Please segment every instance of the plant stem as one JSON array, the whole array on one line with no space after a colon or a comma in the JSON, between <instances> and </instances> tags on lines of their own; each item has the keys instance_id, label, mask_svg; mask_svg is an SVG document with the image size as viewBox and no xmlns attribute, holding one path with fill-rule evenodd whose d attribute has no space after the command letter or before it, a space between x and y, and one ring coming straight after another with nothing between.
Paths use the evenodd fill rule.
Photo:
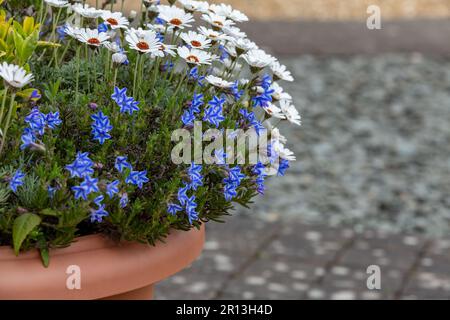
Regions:
<instances>
[{"instance_id":1,"label":"plant stem","mask_svg":"<svg viewBox=\"0 0 450 320\"><path fill-rule=\"evenodd\" d=\"M14 107L15 94L13 91L11 98L11 100L7 117L5 126L3 132L2 140L0 146L0 157L1 155L3 150L7 135L8 127L9 129L10 122L12 115Z\"/></svg>"},{"instance_id":2,"label":"plant stem","mask_svg":"<svg viewBox=\"0 0 450 320\"><path fill-rule=\"evenodd\" d=\"M6 85L4 94L3 96L1 108L0 113L0 126L3 120L4 111L5 107L7 94L8 90L8 88Z\"/></svg>"},{"instance_id":3,"label":"plant stem","mask_svg":"<svg viewBox=\"0 0 450 320\"><path fill-rule=\"evenodd\" d=\"M139 52L135 63L134 79L133 82L133 96L135 96L136 92L136 86L138 70L139 64L141 59L141 55Z\"/></svg>"},{"instance_id":4,"label":"plant stem","mask_svg":"<svg viewBox=\"0 0 450 320\"><path fill-rule=\"evenodd\" d=\"M180 77L180 79L175 91L173 95L173 96L177 97L176 96L180 89L184 79L186 78L186 74L184 71Z\"/></svg>"},{"instance_id":5,"label":"plant stem","mask_svg":"<svg viewBox=\"0 0 450 320\"><path fill-rule=\"evenodd\" d=\"M118 71L118 67L114 67L115 71L114 69L114 77L113 84L113 88L115 88L116 84L117 77Z\"/></svg>"},{"instance_id":6,"label":"plant stem","mask_svg":"<svg viewBox=\"0 0 450 320\"><path fill-rule=\"evenodd\" d=\"M78 47L76 53L77 67L76 84L75 104L76 107L78 104L79 86L80 67L80 53L81 47Z\"/></svg>"},{"instance_id":7,"label":"plant stem","mask_svg":"<svg viewBox=\"0 0 450 320\"><path fill-rule=\"evenodd\" d=\"M73 39L69 39L68 43L67 43L65 48L62 54L60 59L59 64L62 64L69 48L71 44L72 40Z\"/></svg>"},{"instance_id":8,"label":"plant stem","mask_svg":"<svg viewBox=\"0 0 450 320\"><path fill-rule=\"evenodd\" d=\"M44 10L44 0L41 0L41 3L39 11L39 16L38 20L40 24L41 23Z\"/></svg>"}]
</instances>

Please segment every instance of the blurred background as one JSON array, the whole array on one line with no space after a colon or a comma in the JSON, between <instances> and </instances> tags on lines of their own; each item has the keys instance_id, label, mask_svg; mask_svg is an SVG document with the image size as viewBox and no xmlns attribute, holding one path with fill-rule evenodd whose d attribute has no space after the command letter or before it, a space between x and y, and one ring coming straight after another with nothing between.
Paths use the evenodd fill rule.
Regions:
<instances>
[{"instance_id":1,"label":"blurred background","mask_svg":"<svg viewBox=\"0 0 450 320\"><path fill-rule=\"evenodd\" d=\"M156 295L158 299L450 299L450 82L450 0L221 0L248 14L252 20L240 26L257 44L281 59L293 73L296 82L283 85L293 96L302 117L303 127L282 126L281 131L288 139L288 147L296 153L298 161L292 164L287 176L268 180L266 195L257 199L252 210L237 209L225 224L210 223L207 227L207 241L203 256L188 269L159 285ZM366 25L368 5L378 5L381 11L381 30L369 30ZM367 268L370 264L381 268L381 290L370 290L367 286ZM139 8L140 1L126 1L128 6Z\"/></svg>"}]
</instances>

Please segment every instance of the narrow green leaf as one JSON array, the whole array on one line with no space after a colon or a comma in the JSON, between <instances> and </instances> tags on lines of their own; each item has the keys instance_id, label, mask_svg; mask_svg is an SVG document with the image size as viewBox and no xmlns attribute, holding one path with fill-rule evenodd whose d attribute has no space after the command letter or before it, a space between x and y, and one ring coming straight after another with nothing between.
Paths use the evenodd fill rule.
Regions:
<instances>
[{"instance_id":1,"label":"narrow green leaf","mask_svg":"<svg viewBox=\"0 0 450 320\"><path fill-rule=\"evenodd\" d=\"M49 251L47 247L40 249L40 254L43 265L47 268L49 265Z\"/></svg>"}]
</instances>

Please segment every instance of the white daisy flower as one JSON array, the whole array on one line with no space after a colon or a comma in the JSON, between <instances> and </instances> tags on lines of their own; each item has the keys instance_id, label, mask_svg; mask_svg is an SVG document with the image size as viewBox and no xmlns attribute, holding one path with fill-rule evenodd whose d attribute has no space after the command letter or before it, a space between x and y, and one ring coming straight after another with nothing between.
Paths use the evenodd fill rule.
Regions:
<instances>
[{"instance_id":1,"label":"white daisy flower","mask_svg":"<svg viewBox=\"0 0 450 320\"><path fill-rule=\"evenodd\" d=\"M270 88L271 89L275 92L272 93L272 98L276 101L286 100L288 101L292 101L293 99L291 95L288 93L283 91L285 90L276 82L273 82Z\"/></svg>"},{"instance_id":2,"label":"white daisy flower","mask_svg":"<svg viewBox=\"0 0 450 320\"><path fill-rule=\"evenodd\" d=\"M128 60L127 55L121 52L117 52L112 55L112 61L117 64L123 64L127 62Z\"/></svg>"},{"instance_id":3,"label":"white daisy flower","mask_svg":"<svg viewBox=\"0 0 450 320\"><path fill-rule=\"evenodd\" d=\"M167 55L169 55L173 57L176 56L176 51L177 46L173 45L163 44L161 43L158 50L154 52L152 52L152 58L155 57L164 57Z\"/></svg>"},{"instance_id":4,"label":"white daisy flower","mask_svg":"<svg viewBox=\"0 0 450 320\"><path fill-rule=\"evenodd\" d=\"M209 10L218 15L220 15L226 17L235 21L236 22L244 22L249 20L247 16L238 10L233 9L231 5L223 4L215 5L217 4L212 4L209 8Z\"/></svg>"},{"instance_id":5,"label":"white daisy flower","mask_svg":"<svg viewBox=\"0 0 450 320\"><path fill-rule=\"evenodd\" d=\"M129 45L130 49L136 50L143 53L153 53L157 52L160 48L161 43L158 38L156 33L152 30L145 30L138 28L140 29L131 29L127 30L125 39Z\"/></svg>"},{"instance_id":6,"label":"white daisy flower","mask_svg":"<svg viewBox=\"0 0 450 320\"><path fill-rule=\"evenodd\" d=\"M110 51L114 53L116 53L121 51L121 49L120 45L116 42L113 42L107 41L103 43L103 46L109 50Z\"/></svg>"},{"instance_id":7,"label":"white daisy flower","mask_svg":"<svg viewBox=\"0 0 450 320\"><path fill-rule=\"evenodd\" d=\"M21 88L33 81L34 77L31 73L27 74L27 72L21 67L13 64L9 64L4 61L0 66L0 75L8 85L17 88Z\"/></svg>"},{"instance_id":8,"label":"white daisy flower","mask_svg":"<svg viewBox=\"0 0 450 320\"><path fill-rule=\"evenodd\" d=\"M205 35L201 34L199 34L193 31L188 31L190 32L181 34L181 39L188 45L194 48L199 49L207 49L211 47L211 40L208 39Z\"/></svg>"},{"instance_id":9,"label":"white daisy flower","mask_svg":"<svg viewBox=\"0 0 450 320\"><path fill-rule=\"evenodd\" d=\"M286 119L286 116L283 114L281 109L272 103L268 103L268 105L264 107L263 108L266 113L272 117L278 118L281 119Z\"/></svg>"},{"instance_id":10,"label":"white daisy flower","mask_svg":"<svg viewBox=\"0 0 450 320\"><path fill-rule=\"evenodd\" d=\"M228 35L225 34L215 30L209 29L203 26L200 26L198 29L200 33L204 35L209 39L212 41L216 42L219 41L227 41L231 39Z\"/></svg>"},{"instance_id":11,"label":"white daisy flower","mask_svg":"<svg viewBox=\"0 0 450 320\"><path fill-rule=\"evenodd\" d=\"M275 151L279 156L281 158L290 161L296 161L296 157L294 153L283 145L280 141L276 141L272 144L273 146Z\"/></svg>"},{"instance_id":12,"label":"white daisy flower","mask_svg":"<svg viewBox=\"0 0 450 320\"><path fill-rule=\"evenodd\" d=\"M207 13L209 9L209 4L205 1L185 0L179 0L178 2L182 5L185 10L192 12Z\"/></svg>"},{"instance_id":13,"label":"white daisy flower","mask_svg":"<svg viewBox=\"0 0 450 320\"><path fill-rule=\"evenodd\" d=\"M286 66L281 64L277 61L274 61L271 65L270 67L273 73L275 82L276 81L279 80L289 81L290 82L294 81L294 79L291 74L291 72L287 70Z\"/></svg>"},{"instance_id":14,"label":"white daisy flower","mask_svg":"<svg viewBox=\"0 0 450 320\"><path fill-rule=\"evenodd\" d=\"M153 24L149 23L145 26L149 29L156 31L157 33L164 34L169 35L172 33L171 30L167 29L166 31L166 27L164 25L160 24Z\"/></svg>"},{"instance_id":15,"label":"white daisy flower","mask_svg":"<svg viewBox=\"0 0 450 320\"><path fill-rule=\"evenodd\" d=\"M104 11L101 17L103 19L104 23L110 26L113 30L121 28L127 29L129 24L129 22L127 18L123 16L121 12L116 12Z\"/></svg>"},{"instance_id":16,"label":"white daisy flower","mask_svg":"<svg viewBox=\"0 0 450 320\"><path fill-rule=\"evenodd\" d=\"M234 9L230 15L228 17L234 21L237 22L244 22L249 21L249 19L245 14L238 10Z\"/></svg>"},{"instance_id":17,"label":"white daisy flower","mask_svg":"<svg viewBox=\"0 0 450 320\"><path fill-rule=\"evenodd\" d=\"M241 31L238 27L232 26L227 26L223 28L224 33L235 39L244 38L248 37L247 36L246 33Z\"/></svg>"},{"instance_id":18,"label":"white daisy flower","mask_svg":"<svg viewBox=\"0 0 450 320\"><path fill-rule=\"evenodd\" d=\"M222 63L225 68L231 68L233 65L235 70L240 70L242 68L242 64L239 63L228 58L224 60L223 59Z\"/></svg>"},{"instance_id":19,"label":"white daisy flower","mask_svg":"<svg viewBox=\"0 0 450 320\"><path fill-rule=\"evenodd\" d=\"M73 26L67 23L66 24L64 27L64 30L65 34L73 38L78 39L78 35L80 34L81 30L80 28L76 27Z\"/></svg>"},{"instance_id":20,"label":"white daisy flower","mask_svg":"<svg viewBox=\"0 0 450 320\"><path fill-rule=\"evenodd\" d=\"M77 4L72 5L72 9L78 14L84 17L89 18L100 18L104 11L102 10L95 9L94 7L91 7L87 4L84 5L79 3L75 3Z\"/></svg>"},{"instance_id":21,"label":"white daisy flower","mask_svg":"<svg viewBox=\"0 0 450 320\"><path fill-rule=\"evenodd\" d=\"M212 13L207 13L209 14L203 14L201 19L205 21L209 24L214 28L219 30L224 28L225 27L229 27L233 25L235 23L231 20L228 20L226 17L222 16Z\"/></svg>"},{"instance_id":22,"label":"white daisy flower","mask_svg":"<svg viewBox=\"0 0 450 320\"><path fill-rule=\"evenodd\" d=\"M280 100L280 107L287 120L292 123L300 126L301 124L301 117L298 112L294 105L292 105L290 101L286 100L282 100L281 102Z\"/></svg>"},{"instance_id":23,"label":"white daisy flower","mask_svg":"<svg viewBox=\"0 0 450 320\"><path fill-rule=\"evenodd\" d=\"M248 63L250 67L258 69L262 69L270 65L274 60L274 58L263 50L259 49L249 50L246 54L243 55L244 60Z\"/></svg>"},{"instance_id":24,"label":"white daisy flower","mask_svg":"<svg viewBox=\"0 0 450 320\"><path fill-rule=\"evenodd\" d=\"M222 79L222 78L214 76L215 75L209 75L205 77L205 80L214 86L223 89L228 89L234 85L234 83Z\"/></svg>"},{"instance_id":25,"label":"white daisy flower","mask_svg":"<svg viewBox=\"0 0 450 320\"><path fill-rule=\"evenodd\" d=\"M271 140L274 141L278 141L284 144L287 142L286 136L285 138L280 132L279 129L275 127L272 127L267 129L270 129L271 136Z\"/></svg>"},{"instance_id":26,"label":"white daisy flower","mask_svg":"<svg viewBox=\"0 0 450 320\"><path fill-rule=\"evenodd\" d=\"M191 27L190 23L194 21L192 14L184 12L184 10L174 6L161 5L159 8L159 13L158 17L163 20L167 22L170 27L174 28L183 29L186 27Z\"/></svg>"},{"instance_id":27,"label":"white daisy flower","mask_svg":"<svg viewBox=\"0 0 450 320\"><path fill-rule=\"evenodd\" d=\"M210 65L212 60L212 56L208 53L204 51L196 49L190 49L186 46L178 48L178 55L188 63L188 64L193 65L200 65L204 64L206 65Z\"/></svg>"},{"instance_id":28,"label":"white daisy flower","mask_svg":"<svg viewBox=\"0 0 450 320\"><path fill-rule=\"evenodd\" d=\"M234 58L235 58L239 55L238 54L235 44L230 41L231 42L227 42L223 47L226 52L227 53Z\"/></svg>"},{"instance_id":29,"label":"white daisy flower","mask_svg":"<svg viewBox=\"0 0 450 320\"><path fill-rule=\"evenodd\" d=\"M233 44L236 48L239 54L242 54L251 50L257 49L257 45L253 42L247 38L238 38L232 40Z\"/></svg>"},{"instance_id":30,"label":"white daisy flower","mask_svg":"<svg viewBox=\"0 0 450 320\"><path fill-rule=\"evenodd\" d=\"M96 29L95 29L84 28L79 30L81 31L77 34L77 38L80 42L88 44L88 45L98 47L105 43L110 37L107 33L103 32L100 32Z\"/></svg>"},{"instance_id":31,"label":"white daisy flower","mask_svg":"<svg viewBox=\"0 0 450 320\"><path fill-rule=\"evenodd\" d=\"M49 6L61 8L66 7L67 7L71 4L67 1L63 0L44 0L46 4L50 5Z\"/></svg>"}]
</instances>

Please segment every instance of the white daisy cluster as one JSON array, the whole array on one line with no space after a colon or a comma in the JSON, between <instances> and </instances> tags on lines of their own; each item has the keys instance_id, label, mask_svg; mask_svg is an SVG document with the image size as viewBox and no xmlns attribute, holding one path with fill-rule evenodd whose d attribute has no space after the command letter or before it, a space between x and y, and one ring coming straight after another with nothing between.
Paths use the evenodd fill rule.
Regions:
<instances>
[{"instance_id":1,"label":"white daisy cluster","mask_svg":"<svg viewBox=\"0 0 450 320\"><path fill-rule=\"evenodd\" d=\"M261 121L273 118L279 121L286 120L297 125L301 125L301 118L292 101L292 97L281 88L280 81L292 82L294 79L286 67L248 38L245 33L236 24L250 20L245 14L225 4L209 4L205 1L189 0L181 0L171 5L163 5L160 0L143 0L145 21L140 21L140 25L136 25L121 13L97 9L87 5L77 4L71 5L62 0L46 0L48 5L58 7L70 6L71 10L83 21L89 21L84 25L67 23L65 29L66 34L93 48L105 48L111 52L112 61L120 65L128 62L127 55L134 53L149 58L155 66L154 70L162 70L171 62L177 73L180 69L180 62L184 61L186 67L199 73L204 83L219 92L238 95L240 91L255 111L259 108ZM284 149L285 138L275 132L277 151L291 161L294 157L290 151ZM96 21L103 23L96 29L88 28ZM204 25L196 27L196 17ZM249 79L243 78L246 74L251 75ZM76 17L70 21L81 21ZM271 133L276 130L270 127Z\"/></svg>"}]
</instances>

